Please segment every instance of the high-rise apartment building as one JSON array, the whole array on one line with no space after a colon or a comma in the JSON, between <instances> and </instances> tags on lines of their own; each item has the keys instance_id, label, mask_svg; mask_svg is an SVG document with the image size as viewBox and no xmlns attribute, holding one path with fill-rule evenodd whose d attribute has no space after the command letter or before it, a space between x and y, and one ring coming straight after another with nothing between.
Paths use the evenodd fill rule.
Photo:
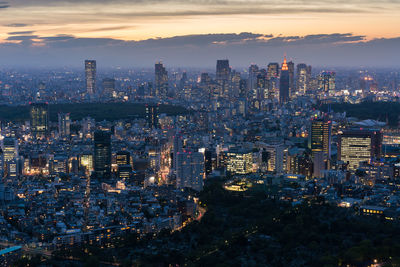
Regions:
<instances>
[{"instance_id":1,"label":"high-rise apartment building","mask_svg":"<svg viewBox=\"0 0 400 267\"><path fill-rule=\"evenodd\" d=\"M155 104L146 104L146 120L149 128L159 128L159 105Z\"/></svg>"}]
</instances>

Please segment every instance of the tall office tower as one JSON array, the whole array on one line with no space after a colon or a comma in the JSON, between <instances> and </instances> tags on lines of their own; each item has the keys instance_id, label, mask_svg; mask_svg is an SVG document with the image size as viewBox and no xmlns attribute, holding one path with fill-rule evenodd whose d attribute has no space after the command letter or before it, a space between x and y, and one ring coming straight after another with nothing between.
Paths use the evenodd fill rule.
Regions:
<instances>
[{"instance_id":1,"label":"tall office tower","mask_svg":"<svg viewBox=\"0 0 400 267\"><path fill-rule=\"evenodd\" d=\"M305 95L308 89L309 83L310 83L311 73L311 66L307 66L307 65L302 63L297 65L297 83L296 81L297 93L300 95Z\"/></svg>"},{"instance_id":2,"label":"tall office tower","mask_svg":"<svg viewBox=\"0 0 400 267\"><path fill-rule=\"evenodd\" d=\"M280 104L284 104L288 102L290 98L289 92L290 88L290 82L289 69L287 63L286 56L282 65L280 77L280 81L279 100Z\"/></svg>"},{"instance_id":3,"label":"tall office tower","mask_svg":"<svg viewBox=\"0 0 400 267\"><path fill-rule=\"evenodd\" d=\"M339 135L338 150L338 160L344 161L344 162L349 164L348 167L349 170L356 170L359 166L361 162L366 161L370 161L374 159L379 159L381 155L382 139L382 133L378 130L348 130L343 132L343 134Z\"/></svg>"},{"instance_id":4,"label":"tall office tower","mask_svg":"<svg viewBox=\"0 0 400 267\"><path fill-rule=\"evenodd\" d=\"M88 173L92 172L94 169L93 154L89 153L91 152L87 152L82 154L79 156L79 169Z\"/></svg>"},{"instance_id":5,"label":"tall office tower","mask_svg":"<svg viewBox=\"0 0 400 267\"><path fill-rule=\"evenodd\" d=\"M96 60L85 60L85 67L86 87L86 93L90 95L92 95L95 93L96 87Z\"/></svg>"},{"instance_id":6,"label":"tall office tower","mask_svg":"<svg viewBox=\"0 0 400 267\"><path fill-rule=\"evenodd\" d=\"M157 104L146 104L146 120L149 128L159 128L159 105Z\"/></svg>"},{"instance_id":7,"label":"tall office tower","mask_svg":"<svg viewBox=\"0 0 400 267\"><path fill-rule=\"evenodd\" d=\"M248 87L249 91L256 89L257 76L259 71L259 67L256 65L252 65L249 67L248 74Z\"/></svg>"},{"instance_id":8,"label":"tall office tower","mask_svg":"<svg viewBox=\"0 0 400 267\"><path fill-rule=\"evenodd\" d=\"M321 93L325 96L332 96L335 94L336 86L336 81L335 83L336 77L336 73L334 72L323 72L319 75L318 80L318 88Z\"/></svg>"},{"instance_id":9,"label":"tall office tower","mask_svg":"<svg viewBox=\"0 0 400 267\"><path fill-rule=\"evenodd\" d=\"M104 78L102 81L103 91L103 95L107 98L112 98L115 91L115 79L111 78Z\"/></svg>"},{"instance_id":10,"label":"tall office tower","mask_svg":"<svg viewBox=\"0 0 400 267\"><path fill-rule=\"evenodd\" d=\"M120 151L116 153L116 163L118 166L123 165L130 165L130 152L126 151Z\"/></svg>"},{"instance_id":11,"label":"tall office tower","mask_svg":"<svg viewBox=\"0 0 400 267\"><path fill-rule=\"evenodd\" d=\"M71 126L70 114L68 113L58 113L58 127L59 135L63 137L69 136L70 134L70 124Z\"/></svg>"},{"instance_id":12,"label":"tall office tower","mask_svg":"<svg viewBox=\"0 0 400 267\"><path fill-rule=\"evenodd\" d=\"M161 62L155 64L155 86L154 88L155 92L154 96L161 98L165 98L167 96L168 92L169 85L168 78L168 72L167 72L165 67L164 66Z\"/></svg>"},{"instance_id":13,"label":"tall office tower","mask_svg":"<svg viewBox=\"0 0 400 267\"><path fill-rule=\"evenodd\" d=\"M269 98L268 97L268 82L266 73L265 69L262 69L257 76L256 92L256 98L260 100Z\"/></svg>"},{"instance_id":14,"label":"tall office tower","mask_svg":"<svg viewBox=\"0 0 400 267\"><path fill-rule=\"evenodd\" d=\"M227 171L233 174L248 174L252 172L253 170L253 159L252 152L250 151L241 150L237 149L232 149L228 151L227 156Z\"/></svg>"},{"instance_id":15,"label":"tall office tower","mask_svg":"<svg viewBox=\"0 0 400 267\"><path fill-rule=\"evenodd\" d=\"M205 84L209 84L211 82L211 78L208 73L201 73L200 82L202 85Z\"/></svg>"},{"instance_id":16,"label":"tall office tower","mask_svg":"<svg viewBox=\"0 0 400 267\"><path fill-rule=\"evenodd\" d=\"M233 70L231 76L230 84L231 86L230 94L229 94L231 99L233 100L239 97L240 91L240 86L241 76L240 72L237 72Z\"/></svg>"},{"instance_id":17,"label":"tall office tower","mask_svg":"<svg viewBox=\"0 0 400 267\"><path fill-rule=\"evenodd\" d=\"M94 134L94 170L97 178L106 178L110 176L111 170L111 134L110 132L98 130Z\"/></svg>"},{"instance_id":18,"label":"tall office tower","mask_svg":"<svg viewBox=\"0 0 400 267\"><path fill-rule=\"evenodd\" d=\"M204 154L199 152L178 152L176 156L177 156L176 176L176 185L179 190L186 187L197 191L201 191L203 187L203 181L205 177L205 167Z\"/></svg>"},{"instance_id":19,"label":"tall office tower","mask_svg":"<svg viewBox=\"0 0 400 267\"><path fill-rule=\"evenodd\" d=\"M288 67L289 77L289 97L294 96L296 92L295 83L294 79L295 79L294 75L295 69L294 63L291 61L287 63Z\"/></svg>"},{"instance_id":20,"label":"tall office tower","mask_svg":"<svg viewBox=\"0 0 400 267\"><path fill-rule=\"evenodd\" d=\"M36 138L39 138L47 135L48 134L49 126L49 108L47 103L31 103L30 106L30 122L32 135Z\"/></svg>"},{"instance_id":21,"label":"tall office tower","mask_svg":"<svg viewBox=\"0 0 400 267\"><path fill-rule=\"evenodd\" d=\"M3 139L2 146L3 155L4 163L5 163L12 160L17 158L18 156L18 143L16 139L17 138L10 137L6 137Z\"/></svg>"},{"instance_id":22,"label":"tall office tower","mask_svg":"<svg viewBox=\"0 0 400 267\"><path fill-rule=\"evenodd\" d=\"M323 152L323 155L325 160L329 160L331 155L331 133L332 125L331 121L330 121L326 119L316 119L311 122L310 146L312 153L313 159L317 152Z\"/></svg>"},{"instance_id":23,"label":"tall office tower","mask_svg":"<svg viewBox=\"0 0 400 267\"><path fill-rule=\"evenodd\" d=\"M267 79L269 80L273 78L278 78L279 76L279 72L280 66L279 68L279 63L270 63L268 64L267 73Z\"/></svg>"},{"instance_id":24,"label":"tall office tower","mask_svg":"<svg viewBox=\"0 0 400 267\"><path fill-rule=\"evenodd\" d=\"M229 83L230 79L231 69L229 66L229 60L217 60L216 71L216 80L217 82L221 88L221 95L226 96L230 95L229 94L229 89L230 85Z\"/></svg>"}]
</instances>

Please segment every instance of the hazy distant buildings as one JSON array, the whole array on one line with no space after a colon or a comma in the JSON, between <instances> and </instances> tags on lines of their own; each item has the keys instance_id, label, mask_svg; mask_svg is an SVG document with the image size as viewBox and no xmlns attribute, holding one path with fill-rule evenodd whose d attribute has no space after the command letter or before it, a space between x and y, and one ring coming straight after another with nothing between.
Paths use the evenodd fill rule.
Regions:
<instances>
[{"instance_id":1,"label":"hazy distant buildings","mask_svg":"<svg viewBox=\"0 0 400 267\"><path fill-rule=\"evenodd\" d=\"M284 104L288 102L290 97L290 79L289 70L286 58L286 56L282 65L280 77L280 81L279 100L280 104Z\"/></svg>"},{"instance_id":2,"label":"hazy distant buildings","mask_svg":"<svg viewBox=\"0 0 400 267\"><path fill-rule=\"evenodd\" d=\"M115 79L111 78L104 78L102 82L103 88L103 95L107 98L113 98L115 91Z\"/></svg>"},{"instance_id":3,"label":"hazy distant buildings","mask_svg":"<svg viewBox=\"0 0 400 267\"><path fill-rule=\"evenodd\" d=\"M297 81L296 80L297 94L300 95L304 95L306 94L309 87L309 85L311 77L311 66L307 66L307 65L302 63L297 65L297 73L296 77Z\"/></svg>"},{"instance_id":4,"label":"hazy distant buildings","mask_svg":"<svg viewBox=\"0 0 400 267\"><path fill-rule=\"evenodd\" d=\"M58 127L59 135L62 137L66 137L70 135L70 124L71 126L70 114L68 113L58 113Z\"/></svg>"},{"instance_id":5,"label":"hazy distant buildings","mask_svg":"<svg viewBox=\"0 0 400 267\"><path fill-rule=\"evenodd\" d=\"M164 66L161 62L155 64L155 78L154 91L154 95L155 97L164 98L167 96L169 87L168 74L165 67Z\"/></svg>"},{"instance_id":6,"label":"hazy distant buildings","mask_svg":"<svg viewBox=\"0 0 400 267\"><path fill-rule=\"evenodd\" d=\"M98 130L94 134L94 170L97 178L106 178L110 175L111 171L111 136L110 132Z\"/></svg>"},{"instance_id":7,"label":"hazy distant buildings","mask_svg":"<svg viewBox=\"0 0 400 267\"><path fill-rule=\"evenodd\" d=\"M96 61L94 60L85 60L85 68L86 88L86 92L88 95L92 95L95 93L96 87Z\"/></svg>"},{"instance_id":8,"label":"hazy distant buildings","mask_svg":"<svg viewBox=\"0 0 400 267\"><path fill-rule=\"evenodd\" d=\"M336 73L334 72L323 72L319 75L318 80L318 85L320 93L324 96L332 96L335 94L336 86Z\"/></svg>"},{"instance_id":9,"label":"hazy distant buildings","mask_svg":"<svg viewBox=\"0 0 400 267\"><path fill-rule=\"evenodd\" d=\"M32 135L36 138L39 138L47 135L49 130L49 111L48 104L46 103L31 103L30 106L30 123Z\"/></svg>"},{"instance_id":10,"label":"hazy distant buildings","mask_svg":"<svg viewBox=\"0 0 400 267\"><path fill-rule=\"evenodd\" d=\"M217 60L216 71L216 80L220 87L220 96L229 96L230 80L231 69L229 65L229 60L224 59L226 60Z\"/></svg>"}]
</instances>

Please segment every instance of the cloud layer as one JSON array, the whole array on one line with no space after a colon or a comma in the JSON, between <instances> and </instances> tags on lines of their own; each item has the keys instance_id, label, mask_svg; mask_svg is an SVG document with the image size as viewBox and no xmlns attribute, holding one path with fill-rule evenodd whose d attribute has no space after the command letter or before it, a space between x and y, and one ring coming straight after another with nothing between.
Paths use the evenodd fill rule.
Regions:
<instances>
[{"instance_id":1,"label":"cloud layer","mask_svg":"<svg viewBox=\"0 0 400 267\"><path fill-rule=\"evenodd\" d=\"M284 52L297 63L302 62L320 66L397 66L400 59L398 51L400 44L400 38L385 38L366 40L364 36L347 33L325 34L320 34L301 36L275 36L268 34L248 33L211 34L178 36L167 38L155 38L138 41L126 41L110 38L80 38L69 35L62 35L42 37L24 32L11 32L7 39L9 43L0 44L0 66L47 66L51 67L72 66L81 66L84 59L93 58L98 60L100 66L109 67L113 66L134 67L151 67L157 60L162 60L169 66L196 67L211 67L215 65L215 60L221 58L230 58L232 66L244 67L253 62L263 66L270 62L276 61L281 62Z\"/></svg>"}]
</instances>

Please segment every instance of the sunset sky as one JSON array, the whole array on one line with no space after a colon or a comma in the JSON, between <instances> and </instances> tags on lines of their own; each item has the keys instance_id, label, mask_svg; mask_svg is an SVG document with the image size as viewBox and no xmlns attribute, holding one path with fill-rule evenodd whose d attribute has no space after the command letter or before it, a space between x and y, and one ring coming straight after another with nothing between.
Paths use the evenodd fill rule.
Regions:
<instances>
[{"instance_id":1,"label":"sunset sky","mask_svg":"<svg viewBox=\"0 0 400 267\"><path fill-rule=\"evenodd\" d=\"M238 65L245 65L251 62L261 63L280 59L285 52L295 60L309 61L314 64L323 65L395 65L400 59L398 53L400 42L400 0L319 0L289 0L285 1L269 0L130 0L95 0L11 0L0 2L0 65L24 65L23 60L27 61L26 65L78 65L77 61L90 57L109 62L111 65L134 66L150 66L156 60L162 60L173 65L202 66L213 65L216 57L229 58ZM60 53L70 55L68 59L61 60Z\"/></svg>"}]
</instances>

